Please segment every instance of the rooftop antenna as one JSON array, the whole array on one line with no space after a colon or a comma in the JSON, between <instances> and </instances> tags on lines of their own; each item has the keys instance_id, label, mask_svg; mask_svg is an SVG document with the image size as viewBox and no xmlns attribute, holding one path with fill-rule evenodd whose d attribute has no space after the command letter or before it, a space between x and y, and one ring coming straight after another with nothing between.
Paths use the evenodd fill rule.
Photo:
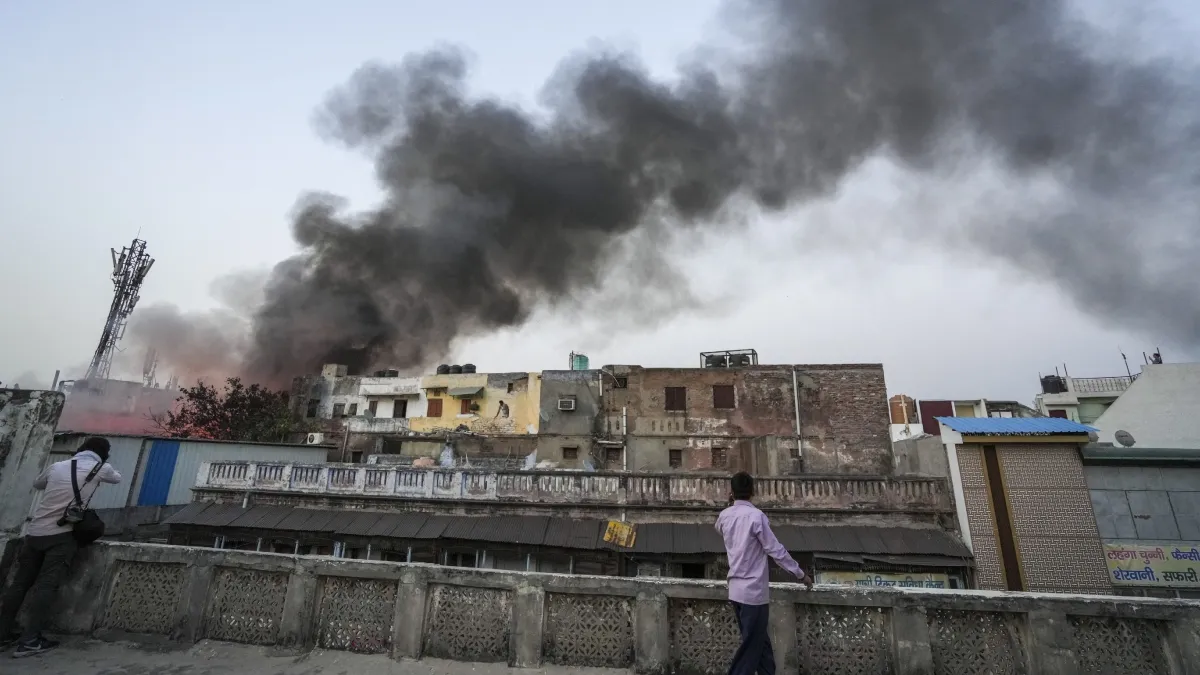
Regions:
<instances>
[{"instance_id":1,"label":"rooftop antenna","mask_svg":"<svg viewBox=\"0 0 1200 675\"><path fill-rule=\"evenodd\" d=\"M93 384L91 388L103 387L102 383L109 378L113 356L116 346L123 336L128 318L140 297L140 287L154 262L145 251L146 241L135 238L129 246L123 248L119 254L115 249L111 249L113 268L114 297L98 344L88 369L86 379Z\"/></svg>"},{"instance_id":2,"label":"rooftop antenna","mask_svg":"<svg viewBox=\"0 0 1200 675\"><path fill-rule=\"evenodd\" d=\"M1121 354L1122 358L1124 362L1128 377L1132 380L1132 373L1128 361L1126 354L1125 354L1118 344L1118 348Z\"/></svg>"},{"instance_id":3,"label":"rooftop antenna","mask_svg":"<svg viewBox=\"0 0 1200 675\"><path fill-rule=\"evenodd\" d=\"M156 349L152 347L147 350L143 368L143 385L146 387L152 387L156 386L156 370L158 362L158 354Z\"/></svg>"}]
</instances>

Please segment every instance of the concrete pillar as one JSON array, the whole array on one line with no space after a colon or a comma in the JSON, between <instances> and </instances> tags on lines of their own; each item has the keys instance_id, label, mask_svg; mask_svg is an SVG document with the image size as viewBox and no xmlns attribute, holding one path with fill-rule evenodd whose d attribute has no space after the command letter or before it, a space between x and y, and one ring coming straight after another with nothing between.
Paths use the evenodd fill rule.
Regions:
<instances>
[{"instance_id":1,"label":"concrete pillar","mask_svg":"<svg viewBox=\"0 0 1200 675\"><path fill-rule=\"evenodd\" d=\"M540 667L542 663L542 649L545 613L545 593L541 587L521 586L515 589L513 597L513 619L511 653L513 666L521 668L533 668Z\"/></svg>"},{"instance_id":2,"label":"concrete pillar","mask_svg":"<svg viewBox=\"0 0 1200 675\"><path fill-rule=\"evenodd\" d=\"M1079 675L1079 669L1073 649L1073 633L1065 613L1048 611L1033 611L1026 615L1029 641L1028 645L1032 675Z\"/></svg>"},{"instance_id":3,"label":"concrete pillar","mask_svg":"<svg viewBox=\"0 0 1200 675\"><path fill-rule=\"evenodd\" d=\"M642 675L662 675L668 672L671 659L670 644L669 599L661 593L639 593L636 598L634 624L635 646L635 671Z\"/></svg>"},{"instance_id":4,"label":"concrete pillar","mask_svg":"<svg viewBox=\"0 0 1200 675\"><path fill-rule=\"evenodd\" d=\"M406 572L399 582L393 619L392 638L392 658L398 660L403 658L414 659L421 658L423 647L424 625L428 591L428 584L423 576L414 572Z\"/></svg>"},{"instance_id":5,"label":"concrete pillar","mask_svg":"<svg viewBox=\"0 0 1200 675\"><path fill-rule=\"evenodd\" d=\"M297 569L291 573L286 591L283 615L281 620L277 643L278 647L299 649L311 647L314 641L313 630L313 617L315 610L318 578L306 569Z\"/></svg>"},{"instance_id":6,"label":"concrete pillar","mask_svg":"<svg viewBox=\"0 0 1200 675\"><path fill-rule=\"evenodd\" d=\"M1182 618L1170 622L1167 635L1168 655L1174 672L1180 675L1200 675L1200 619L1190 618Z\"/></svg>"},{"instance_id":7,"label":"concrete pillar","mask_svg":"<svg viewBox=\"0 0 1200 675\"><path fill-rule=\"evenodd\" d=\"M896 675L933 675L934 669L929 633L928 619L926 611L923 607L895 607L891 612L891 636Z\"/></svg>"},{"instance_id":8,"label":"concrete pillar","mask_svg":"<svg viewBox=\"0 0 1200 675\"><path fill-rule=\"evenodd\" d=\"M196 564L188 567L180 598L180 603L176 610L175 630L172 635L172 639L188 644L192 644L203 638L202 632L205 613L208 605L215 568L210 564Z\"/></svg>"},{"instance_id":9,"label":"concrete pillar","mask_svg":"<svg viewBox=\"0 0 1200 675\"><path fill-rule=\"evenodd\" d=\"M777 672L788 673L798 672L799 668L797 644L797 618L795 604L789 601L779 600L774 600L770 602L769 615L769 634L775 657Z\"/></svg>"}]
</instances>

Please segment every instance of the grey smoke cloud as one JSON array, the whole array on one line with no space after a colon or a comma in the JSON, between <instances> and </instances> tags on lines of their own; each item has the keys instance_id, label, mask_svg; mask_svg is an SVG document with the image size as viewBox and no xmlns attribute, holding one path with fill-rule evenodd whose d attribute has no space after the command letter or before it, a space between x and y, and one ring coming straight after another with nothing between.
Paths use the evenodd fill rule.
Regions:
<instances>
[{"instance_id":1,"label":"grey smoke cloud","mask_svg":"<svg viewBox=\"0 0 1200 675\"><path fill-rule=\"evenodd\" d=\"M707 46L673 82L656 81L628 55L601 53L569 57L547 84L538 114L466 90L466 60L452 48L414 55L397 65L367 64L330 95L317 116L320 134L370 156L387 196L380 208L354 212L334 195L308 194L297 206L292 232L302 251L273 269L239 357L243 373L277 383L330 361L352 366L422 367L445 355L452 340L522 323L539 305L569 304L577 293L603 287L616 260L635 267L629 277L658 275L672 283L646 286L646 293L688 296L666 253L642 250L632 259L619 253L630 236L722 227L730 208L778 211L829 195L867 159L882 156L952 187L954 174L982 154L1000 167L999 179L1046 186L1037 199L971 214L955 232L932 229L911 234L971 248L1052 284L1086 310L1114 321L1137 323L1179 344L1195 346L1200 338L1198 204L1200 116L1196 74L1170 62L1124 60L1091 48L1092 32L1058 0L874 0L735 0L727 10L737 49Z\"/></svg>"}]
</instances>

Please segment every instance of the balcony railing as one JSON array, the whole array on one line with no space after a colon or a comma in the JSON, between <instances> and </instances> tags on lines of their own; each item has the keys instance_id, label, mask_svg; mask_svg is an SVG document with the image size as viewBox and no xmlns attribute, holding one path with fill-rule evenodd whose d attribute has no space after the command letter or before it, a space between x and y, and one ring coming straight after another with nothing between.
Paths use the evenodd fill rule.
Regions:
<instances>
[{"instance_id":1,"label":"balcony railing","mask_svg":"<svg viewBox=\"0 0 1200 675\"><path fill-rule=\"evenodd\" d=\"M647 506L723 506L730 492L729 477L708 475L507 471L501 472L426 469L355 464L291 464L244 462L208 462L201 465L195 486L197 491L246 491L322 495L351 495L422 500L486 501ZM794 477L763 477L756 480L756 503L767 508L807 508L945 511L952 509L948 483L942 478L902 478L867 476L802 476Z\"/></svg>"},{"instance_id":2,"label":"balcony railing","mask_svg":"<svg viewBox=\"0 0 1200 675\"><path fill-rule=\"evenodd\" d=\"M1077 394L1095 393L1099 394L1110 393L1120 393L1129 387L1137 377L1118 376L1116 377L1078 378L1069 378L1070 389Z\"/></svg>"}]
</instances>

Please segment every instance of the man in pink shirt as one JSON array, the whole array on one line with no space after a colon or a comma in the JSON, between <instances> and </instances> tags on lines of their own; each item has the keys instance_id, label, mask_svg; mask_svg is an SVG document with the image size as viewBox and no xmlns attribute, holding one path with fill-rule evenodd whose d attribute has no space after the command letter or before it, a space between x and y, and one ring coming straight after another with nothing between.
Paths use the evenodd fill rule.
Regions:
<instances>
[{"instance_id":1,"label":"man in pink shirt","mask_svg":"<svg viewBox=\"0 0 1200 675\"><path fill-rule=\"evenodd\" d=\"M773 534L766 516L750 502L754 492L754 479L746 472L739 472L731 478L731 505L721 513L715 527L722 536L727 551L729 568L728 579L729 597L735 609L742 639L729 670L729 675L775 675L775 660L769 637L769 597L768 555L811 590L812 582Z\"/></svg>"}]
</instances>

